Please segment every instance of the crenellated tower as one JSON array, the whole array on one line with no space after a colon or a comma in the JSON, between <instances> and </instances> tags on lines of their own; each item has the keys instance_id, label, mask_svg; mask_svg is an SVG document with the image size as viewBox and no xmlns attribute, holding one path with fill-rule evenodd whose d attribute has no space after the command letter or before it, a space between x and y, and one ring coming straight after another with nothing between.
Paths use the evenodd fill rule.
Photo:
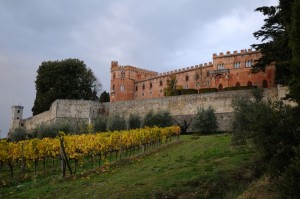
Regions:
<instances>
[{"instance_id":1,"label":"crenellated tower","mask_svg":"<svg viewBox=\"0 0 300 199\"><path fill-rule=\"evenodd\" d=\"M159 74L156 72L142 69L132 66L128 66L130 65L123 66L119 65L117 61L112 61L111 64L111 81L110 96L110 100L111 102L120 101L132 100L134 99L135 87L135 82L138 80L146 79L157 76Z\"/></svg>"}]
</instances>

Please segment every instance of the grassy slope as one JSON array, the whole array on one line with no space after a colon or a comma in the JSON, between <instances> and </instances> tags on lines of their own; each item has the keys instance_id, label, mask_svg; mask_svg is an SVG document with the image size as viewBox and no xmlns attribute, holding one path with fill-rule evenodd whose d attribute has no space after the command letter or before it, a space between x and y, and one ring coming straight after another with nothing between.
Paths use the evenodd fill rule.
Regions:
<instances>
[{"instance_id":1,"label":"grassy slope","mask_svg":"<svg viewBox=\"0 0 300 199\"><path fill-rule=\"evenodd\" d=\"M199 197L199 191L208 192L210 187L202 184L209 182L202 179L211 178L213 183L215 178L219 178L221 173L229 173L233 170L251 162L253 151L248 148L235 148L231 146L231 136L227 134L197 137L189 136L181 136L181 142L167 147L148 156L137 158L112 166L97 170L88 174L78 175L72 179L61 179L57 176L44 178L30 181L15 186L3 188L0 192L0 198L103 198L140 198L177 197L186 198ZM237 196L235 190L234 193L229 193L227 197ZM210 193L201 193L200 195L206 195Z\"/></svg>"}]
</instances>

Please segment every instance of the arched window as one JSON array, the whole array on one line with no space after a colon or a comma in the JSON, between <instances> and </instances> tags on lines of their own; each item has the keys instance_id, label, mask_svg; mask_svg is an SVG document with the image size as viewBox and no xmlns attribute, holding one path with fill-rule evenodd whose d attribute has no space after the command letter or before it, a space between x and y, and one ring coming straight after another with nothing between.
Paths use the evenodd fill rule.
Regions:
<instances>
[{"instance_id":1,"label":"arched window","mask_svg":"<svg viewBox=\"0 0 300 199\"><path fill-rule=\"evenodd\" d=\"M196 73L195 79L198 80L200 79L200 77L198 73Z\"/></svg>"},{"instance_id":2,"label":"arched window","mask_svg":"<svg viewBox=\"0 0 300 199\"><path fill-rule=\"evenodd\" d=\"M236 87L239 87L240 85L240 83L238 82L236 82Z\"/></svg>"},{"instance_id":3,"label":"arched window","mask_svg":"<svg viewBox=\"0 0 300 199\"><path fill-rule=\"evenodd\" d=\"M265 80L263 80L262 84L263 88L268 88L268 82Z\"/></svg>"},{"instance_id":4,"label":"arched window","mask_svg":"<svg viewBox=\"0 0 300 199\"><path fill-rule=\"evenodd\" d=\"M121 85L120 87L120 91L124 91L125 89L124 85Z\"/></svg>"},{"instance_id":5,"label":"arched window","mask_svg":"<svg viewBox=\"0 0 300 199\"><path fill-rule=\"evenodd\" d=\"M121 78L125 78L125 71L123 69L121 72Z\"/></svg>"},{"instance_id":6,"label":"arched window","mask_svg":"<svg viewBox=\"0 0 300 199\"><path fill-rule=\"evenodd\" d=\"M163 81L161 79L160 81L160 86L162 86L163 85Z\"/></svg>"},{"instance_id":7,"label":"arched window","mask_svg":"<svg viewBox=\"0 0 300 199\"><path fill-rule=\"evenodd\" d=\"M251 87L252 86L252 82L250 81L248 81L247 84L248 87Z\"/></svg>"},{"instance_id":8,"label":"arched window","mask_svg":"<svg viewBox=\"0 0 300 199\"><path fill-rule=\"evenodd\" d=\"M218 90L223 90L223 86L224 85L220 84L219 83Z\"/></svg>"},{"instance_id":9,"label":"arched window","mask_svg":"<svg viewBox=\"0 0 300 199\"><path fill-rule=\"evenodd\" d=\"M224 65L224 63L220 63L217 65L217 69L220 70L225 68Z\"/></svg>"},{"instance_id":10,"label":"arched window","mask_svg":"<svg viewBox=\"0 0 300 199\"><path fill-rule=\"evenodd\" d=\"M234 66L235 69L240 68L240 62L236 62L235 61Z\"/></svg>"},{"instance_id":11,"label":"arched window","mask_svg":"<svg viewBox=\"0 0 300 199\"><path fill-rule=\"evenodd\" d=\"M186 81L189 81L189 76L187 76L185 77Z\"/></svg>"},{"instance_id":12,"label":"arched window","mask_svg":"<svg viewBox=\"0 0 300 199\"><path fill-rule=\"evenodd\" d=\"M245 67L249 67L247 68L252 67L252 60L247 60L245 63Z\"/></svg>"}]
</instances>

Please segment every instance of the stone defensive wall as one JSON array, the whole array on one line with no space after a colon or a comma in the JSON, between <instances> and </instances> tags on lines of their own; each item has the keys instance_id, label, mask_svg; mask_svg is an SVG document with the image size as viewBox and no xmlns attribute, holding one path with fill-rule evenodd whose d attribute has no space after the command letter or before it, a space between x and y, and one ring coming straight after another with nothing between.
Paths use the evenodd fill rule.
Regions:
<instances>
[{"instance_id":1,"label":"stone defensive wall","mask_svg":"<svg viewBox=\"0 0 300 199\"><path fill-rule=\"evenodd\" d=\"M234 115L232 105L232 100L241 97L253 98L250 90L239 90L237 91L225 91L213 93L184 95L150 99L146 99L126 101L110 103L101 103L93 101L81 100L56 100L48 111L42 113L22 120L15 123L15 125L19 125L23 126L28 130L32 130L37 126L43 124L49 124L57 122L68 122L72 123L87 122L92 122L97 116L102 115L106 116L113 113L118 113L123 114L127 119L130 114L138 114L142 117L151 110L155 111L162 110L168 110L175 119L183 119L187 117L190 117L196 114L198 107L206 109L211 106L215 111L220 131L227 131L231 129L231 123ZM278 86L273 88L265 89L264 96L265 99L277 100L283 98L289 90L285 87Z\"/></svg>"}]
</instances>

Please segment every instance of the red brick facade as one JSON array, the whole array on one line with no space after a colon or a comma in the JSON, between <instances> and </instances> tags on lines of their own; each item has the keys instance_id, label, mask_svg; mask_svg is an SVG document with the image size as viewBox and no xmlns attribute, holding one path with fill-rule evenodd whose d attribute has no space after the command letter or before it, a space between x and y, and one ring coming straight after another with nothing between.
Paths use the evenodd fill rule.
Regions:
<instances>
[{"instance_id":1,"label":"red brick facade","mask_svg":"<svg viewBox=\"0 0 300 199\"><path fill-rule=\"evenodd\" d=\"M251 67L261 56L261 52L249 50L234 51L233 53L228 52L218 54L213 54L213 62L197 65L160 74L156 72L142 69L128 65L126 66L119 66L117 61L112 61L111 66L111 82L110 95L111 102L141 99L158 98L164 96L163 91L167 84L168 79L170 79L170 76L175 75L177 80L177 85L185 89L189 89L216 88L221 90L227 87L242 86L249 86L251 85L266 88L273 87L275 74L275 66L268 66L265 71L254 74L251 73Z\"/></svg>"}]
</instances>

